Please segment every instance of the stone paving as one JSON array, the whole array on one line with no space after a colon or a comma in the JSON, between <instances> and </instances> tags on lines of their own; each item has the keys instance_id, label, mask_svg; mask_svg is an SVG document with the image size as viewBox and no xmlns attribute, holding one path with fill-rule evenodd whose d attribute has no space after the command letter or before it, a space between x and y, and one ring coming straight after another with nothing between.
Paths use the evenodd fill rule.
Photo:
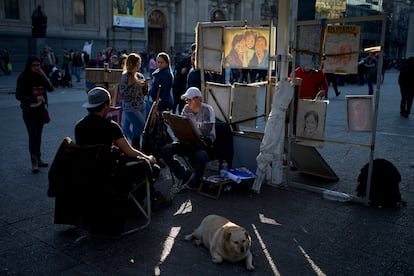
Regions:
<instances>
[{"instance_id":1,"label":"stone paving","mask_svg":"<svg viewBox=\"0 0 414 276\"><path fill-rule=\"evenodd\" d=\"M84 232L69 226L53 224L54 199L47 197L47 169L36 175L31 174L26 132L18 104L13 94L17 73L7 76L0 76L0 105L3 115L0 134L2 145L0 149L0 275L414 275L414 207L414 168L409 165L414 159L414 114L408 120L399 116L399 88L397 83L398 71L388 71L382 86L376 139L375 156L385 158L394 163L402 175L401 192L408 205L400 208L376 208L353 202L343 203L324 199L319 193L284 185L277 187L263 185L260 194L250 192L247 186L235 186L229 191L223 193L219 200L214 200L192 192L175 195L172 207L154 213L150 226L143 231L118 239L91 236ZM344 122L345 95L367 94L367 86L347 85L340 87L341 95L337 98L330 96L326 129L327 138L347 143L328 143L320 150L321 154L339 177L340 181L333 183L311 177L291 173L291 178L306 185L323 187L355 195L356 178L362 165L369 160L369 150L348 143L364 143L372 138L365 135L354 135L345 131ZM197 227L203 217L213 213L222 215L243 226L251 233L253 242L252 249L255 265L255 272L247 272L243 263L217 265L212 263L208 250L185 241L183 237ZM82 82L69 89L58 89L49 95L52 122L44 128L42 149L44 158L50 162L64 136L73 136L74 125L86 112L80 105L87 99ZM171 181L168 172L166 168L156 186L165 192L170 191Z\"/></svg>"}]
</instances>

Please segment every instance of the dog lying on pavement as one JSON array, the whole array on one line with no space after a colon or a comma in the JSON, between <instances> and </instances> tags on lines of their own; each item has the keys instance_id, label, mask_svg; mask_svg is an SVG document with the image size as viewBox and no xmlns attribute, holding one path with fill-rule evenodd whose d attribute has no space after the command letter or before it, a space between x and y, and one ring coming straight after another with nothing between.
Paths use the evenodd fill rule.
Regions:
<instances>
[{"instance_id":1,"label":"dog lying on pavement","mask_svg":"<svg viewBox=\"0 0 414 276\"><path fill-rule=\"evenodd\" d=\"M198 245L202 244L209 249L213 263L222 263L224 260L235 263L245 259L246 269L250 271L254 270L253 259L250 251L251 245L251 236L245 229L223 217L216 215L207 215L202 221L196 230L192 233L185 236L185 240L195 239L195 244Z\"/></svg>"}]
</instances>

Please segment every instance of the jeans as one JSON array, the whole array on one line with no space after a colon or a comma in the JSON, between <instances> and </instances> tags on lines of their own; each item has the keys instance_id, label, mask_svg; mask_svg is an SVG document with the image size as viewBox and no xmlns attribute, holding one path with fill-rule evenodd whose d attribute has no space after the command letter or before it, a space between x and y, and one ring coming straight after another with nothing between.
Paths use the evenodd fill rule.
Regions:
<instances>
[{"instance_id":1,"label":"jeans","mask_svg":"<svg viewBox=\"0 0 414 276\"><path fill-rule=\"evenodd\" d=\"M41 152L40 147L41 149L41 139L43 128L44 122L43 124L44 118L44 110L42 106L35 108L31 108L23 110L23 119L27 129L29 137L29 150L31 155L35 155L40 156Z\"/></svg>"},{"instance_id":2,"label":"jeans","mask_svg":"<svg viewBox=\"0 0 414 276\"><path fill-rule=\"evenodd\" d=\"M72 66L73 71L75 76L76 76L77 82L80 82L80 73L81 67L76 66Z\"/></svg>"},{"instance_id":3,"label":"jeans","mask_svg":"<svg viewBox=\"0 0 414 276\"><path fill-rule=\"evenodd\" d=\"M122 128L124 133L127 138L131 139L135 137L139 137L142 133L145 125L146 115L146 111L145 109L141 111L132 111L134 112L127 111L123 111L123 123ZM132 130L131 132L130 124L132 124Z\"/></svg>"},{"instance_id":4,"label":"jeans","mask_svg":"<svg viewBox=\"0 0 414 276\"><path fill-rule=\"evenodd\" d=\"M193 180L197 183L199 183L204 174L204 170L209 160L209 156L208 152L204 149L200 148L193 148L189 145L174 142L166 145L161 150L161 157L168 166L172 172L178 178L182 180L189 168L187 168L174 156L177 155L187 157L191 159L195 163L194 174L194 178Z\"/></svg>"}]
</instances>

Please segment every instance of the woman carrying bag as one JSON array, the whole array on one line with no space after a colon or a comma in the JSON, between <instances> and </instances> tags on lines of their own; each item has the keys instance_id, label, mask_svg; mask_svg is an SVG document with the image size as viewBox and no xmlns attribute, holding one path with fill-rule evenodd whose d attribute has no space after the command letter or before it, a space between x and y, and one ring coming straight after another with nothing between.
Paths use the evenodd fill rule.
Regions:
<instances>
[{"instance_id":1,"label":"woman carrying bag","mask_svg":"<svg viewBox=\"0 0 414 276\"><path fill-rule=\"evenodd\" d=\"M41 139L44 124L49 122L50 120L49 114L47 108L48 102L47 91L52 92L54 89L52 84L40 66L40 60L37 56L30 56L27 60L24 71L19 76L16 83L16 99L20 101L20 105L23 115L23 119L27 129L29 137L29 150L31 158L32 169L32 173L39 173L39 167L47 167L49 164L41 160Z\"/></svg>"}]
</instances>

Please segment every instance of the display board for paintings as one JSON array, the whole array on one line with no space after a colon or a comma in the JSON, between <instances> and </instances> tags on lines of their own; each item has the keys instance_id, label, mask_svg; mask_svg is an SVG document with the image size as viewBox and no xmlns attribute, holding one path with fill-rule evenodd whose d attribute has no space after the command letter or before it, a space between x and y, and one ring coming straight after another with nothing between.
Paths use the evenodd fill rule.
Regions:
<instances>
[{"instance_id":1,"label":"display board for paintings","mask_svg":"<svg viewBox=\"0 0 414 276\"><path fill-rule=\"evenodd\" d=\"M325 29L324 54L325 55L324 66L324 71L327 73L354 74L358 73L358 59L360 40L360 26L340 25L328 25Z\"/></svg>"},{"instance_id":2,"label":"display board for paintings","mask_svg":"<svg viewBox=\"0 0 414 276\"><path fill-rule=\"evenodd\" d=\"M307 174L324 178L335 181L339 181L339 178L328 164L322 157L316 148L292 143L291 146L291 158L297 169L301 173Z\"/></svg>"},{"instance_id":3,"label":"display board for paintings","mask_svg":"<svg viewBox=\"0 0 414 276\"><path fill-rule=\"evenodd\" d=\"M111 95L111 105L116 106L119 101L119 84L121 80L122 74L122 69L114 69L92 68L85 68L85 74L86 92L95 87L102 87L108 90Z\"/></svg>"},{"instance_id":4,"label":"display board for paintings","mask_svg":"<svg viewBox=\"0 0 414 276\"><path fill-rule=\"evenodd\" d=\"M122 74L122 70L120 69L114 69L94 68L86 68L85 71L85 76L86 82L91 82L98 83L102 82L115 83L120 83Z\"/></svg>"},{"instance_id":5,"label":"display board for paintings","mask_svg":"<svg viewBox=\"0 0 414 276\"><path fill-rule=\"evenodd\" d=\"M201 28L199 24L197 31L200 35L197 35L197 45L201 45L201 47L197 47L197 64L203 64L203 70L215 72L222 74L222 54L223 50L222 46L223 32L223 27L215 27Z\"/></svg>"},{"instance_id":6,"label":"display board for paintings","mask_svg":"<svg viewBox=\"0 0 414 276\"><path fill-rule=\"evenodd\" d=\"M372 132L374 123L373 121L374 115L373 95L353 95L351 96L346 96L347 125L348 131L359 132Z\"/></svg>"},{"instance_id":7,"label":"display board for paintings","mask_svg":"<svg viewBox=\"0 0 414 276\"><path fill-rule=\"evenodd\" d=\"M256 126L256 121L258 109L257 102L258 104L259 90L259 86L239 85L235 84L233 91L233 99L232 106L233 104L232 113L232 122L240 126L255 128Z\"/></svg>"},{"instance_id":8,"label":"display board for paintings","mask_svg":"<svg viewBox=\"0 0 414 276\"><path fill-rule=\"evenodd\" d=\"M269 57L274 55L275 48L274 45L274 39L271 39L271 31L270 27L250 28L243 27L243 28L230 27L232 28L225 28L223 33L224 55L223 65L225 68L240 69L244 68L268 70L269 66ZM241 55L236 54L238 49L241 49L242 53ZM256 54L260 52L260 56Z\"/></svg>"},{"instance_id":9,"label":"display board for paintings","mask_svg":"<svg viewBox=\"0 0 414 276\"><path fill-rule=\"evenodd\" d=\"M232 86L228 85L210 82L206 82L206 103L210 104L214 111L216 118L224 122L230 122L231 110L231 98Z\"/></svg>"},{"instance_id":10,"label":"display board for paintings","mask_svg":"<svg viewBox=\"0 0 414 276\"><path fill-rule=\"evenodd\" d=\"M297 27L296 48L296 66L303 66L315 68L319 67L319 56L321 49L321 33L322 27L319 25L306 25Z\"/></svg>"},{"instance_id":11,"label":"display board for paintings","mask_svg":"<svg viewBox=\"0 0 414 276\"><path fill-rule=\"evenodd\" d=\"M167 112L164 112L163 115L166 120L170 126L173 132L175 137L182 143L189 145L198 146L206 146L205 142L200 138L200 132L196 127L191 119L187 117Z\"/></svg>"}]
</instances>

